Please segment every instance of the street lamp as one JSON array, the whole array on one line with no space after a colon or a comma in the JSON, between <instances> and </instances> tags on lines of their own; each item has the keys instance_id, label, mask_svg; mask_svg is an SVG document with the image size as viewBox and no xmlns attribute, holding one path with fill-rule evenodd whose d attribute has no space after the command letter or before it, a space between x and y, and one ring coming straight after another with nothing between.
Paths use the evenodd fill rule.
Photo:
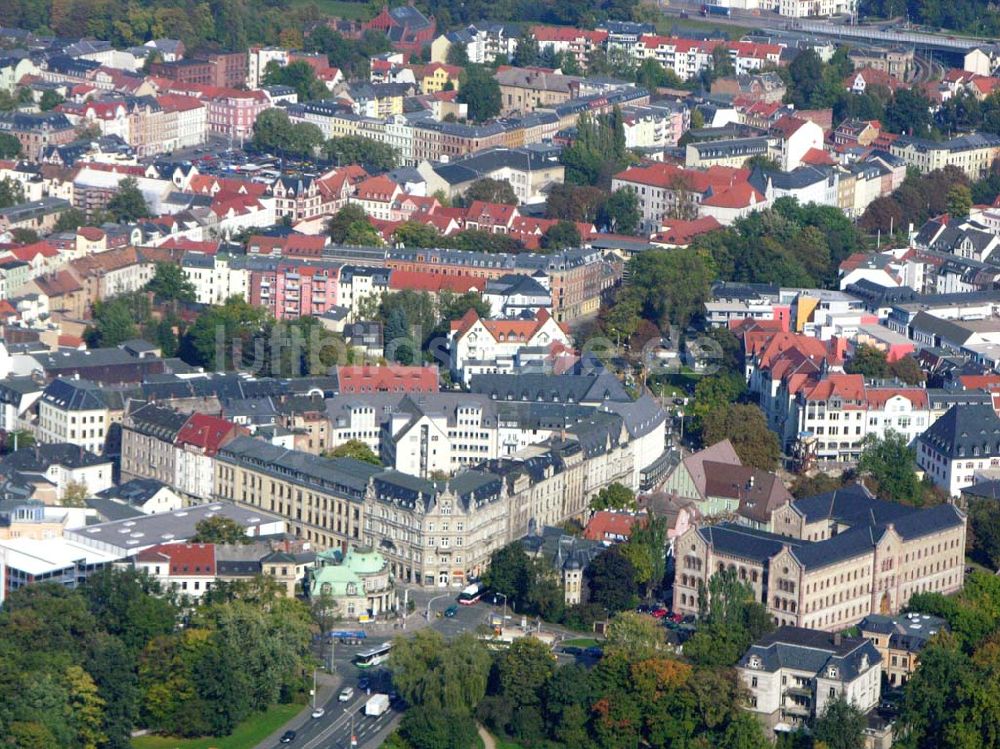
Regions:
<instances>
[{"instance_id":1,"label":"street lamp","mask_svg":"<svg viewBox=\"0 0 1000 749\"><path fill-rule=\"evenodd\" d=\"M505 622L506 616L506 611L508 595L501 593L494 593L494 605L496 602L496 598L501 596L504 600L503 607L503 615L502 617Z\"/></svg>"}]
</instances>

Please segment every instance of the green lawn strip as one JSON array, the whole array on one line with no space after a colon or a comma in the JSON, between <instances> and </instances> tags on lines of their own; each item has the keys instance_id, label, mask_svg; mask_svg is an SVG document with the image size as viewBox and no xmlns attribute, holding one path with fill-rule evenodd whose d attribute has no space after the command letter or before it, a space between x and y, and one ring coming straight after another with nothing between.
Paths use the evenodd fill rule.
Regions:
<instances>
[{"instance_id":1,"label":"green lawn strip","mask_svg":"<svg viewBox=\"0 0 1000 749\"><path fill-rule=\"evenodd\" d=\"M274 706L266 712L255 714L237 726L233 733L227 737L213 738L214 737L187 739L151 735L134 738L132 742L133 749L246 749L254 746L274 732L304 709L304 705L294 704L282 704Z\"/></svg>"},{"instance_id":2,"label":"green lawn strip","mask_svg":"<svg viewBox=\"0 0 1000 749\"><path fill-rule=\"evenodd\" d=\"M576 638L562 641L558 644L561 646L571 646L584 648L600 646L600 642L593 638Z\"/></svg>"},{"instance_id":3,"label":"green lawn strip","mask_svg":"<svg viewBox=\"0 0 1000 749\"><path fill-rule=\"evenodd\" d=\"M312 3L316 4L322 14L352 20L368 20L371 16L370 6L366 3L350 2L343 0L292 0L292 5L306 5Z\"/></svg>"}]
</instances>

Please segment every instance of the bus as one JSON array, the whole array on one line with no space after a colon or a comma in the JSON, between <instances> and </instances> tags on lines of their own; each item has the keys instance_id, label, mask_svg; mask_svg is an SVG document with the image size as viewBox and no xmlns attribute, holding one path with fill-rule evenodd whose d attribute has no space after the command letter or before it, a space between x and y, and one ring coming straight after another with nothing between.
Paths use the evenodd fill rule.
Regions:
<instances>
[{"instance_id":1,"label":"bus","mask_svg":"<svg viewBox=\"0 0 1000 749\"><path fill-rule=\"evenodd\" d=\"M458 603L464 605L472 605L476 603L480 600L482 593L482 585L479 583L475 583L466 587L458 596Z\"/></svg>"},{"instance_id":2,"label":"bus","mask_svg":"<svg viewBox=\"0 0 1000 749\"><path fill-rule=\"evenodd\" d=\"M379 646L359 653L354 658L354 665L361 669L365 669L380 665L388 660L391 647L391 642L387 642Z\"/></svg>"}]
</instances>

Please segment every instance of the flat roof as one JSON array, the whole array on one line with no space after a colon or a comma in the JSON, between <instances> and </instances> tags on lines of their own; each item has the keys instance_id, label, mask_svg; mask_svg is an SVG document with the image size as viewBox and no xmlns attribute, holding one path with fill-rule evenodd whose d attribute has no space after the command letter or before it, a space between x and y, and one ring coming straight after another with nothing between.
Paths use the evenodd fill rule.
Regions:
<instances>
[{"instance_id":1,"label":"flat roof","mask_svg":"<svg viewBox=\"0 0 1000 749\"><path fill-rule=\"evenodd\" d=\"M6 565L30 575L38 576L75 566L80 562L89 565L107 564L119 560L119 555L87 546L64 538L38 539L19 538L0 542L0 554L5 560Z\"/></svg>"}]
</instances>

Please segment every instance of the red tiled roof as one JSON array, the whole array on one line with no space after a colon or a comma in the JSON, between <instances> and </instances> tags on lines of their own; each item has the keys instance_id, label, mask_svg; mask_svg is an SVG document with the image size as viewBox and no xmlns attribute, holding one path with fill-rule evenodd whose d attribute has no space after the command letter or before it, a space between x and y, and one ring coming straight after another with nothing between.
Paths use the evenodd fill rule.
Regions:
<instances>
[{"instance_id":1,"label":"red tiled roof","mask_svg":"<svg viewBox=\"0 0 1000 749\"><path fill-rule=\"evenodd\" d=\"M438 392L439 386L438 371L436 367L424 366L407 366L392 364L384 366L338 366L335 371L338 381L339 393L392 392Z\"/></svg>"},{"instance_id":2,"label":"red tiled roof","mask_svg":"<svg viewBox=\"0 0 1000 749\"><path fill-rule=\"evenodd\" d=\"M801 160L803 164L818 165L835 165L837 162L827 151L815 148L810 148L804 155Z\"/></svg>"},{"instance_id":3,"label":"red tiled roof","mask_svg":"<svg viewBox=\"0 0 1000 749\"><path fill-rule=\"evenodd\" d=\"M696 236L697 236L723 227L712 215L691 220L664 220L663 230L652 237L651 241L680 246L686 246Z\"/></svg>"},{"instance_id":4,"label":"red tiled roof","mask_svg":"<svg viewBox=\"0 0 1000 749\"><path fill-rule=\"evenodd\" d=\"M636 524L645 525L645 516L617 512L603 511L598 511L592 517L583 532L583 537L589 540L598 541L617 541L630 538L633 528Z\"/></svg>"},{"instance_id":5,"label":"red tiled roof","mask_svg":"<svg viewBox=\"0 0 1000 749\"><path fill-rule=\"evenodd\" d=\"M361 182L356 187L356 198L364 200L389 200L400 190L399 185L387 177L382 176L368 178Z\"/></svg>"},{"instance_id":6,"label":"red tiled roof","mask_svg":"<svg viewBox=\"0 0 1000 749\"><path fill-rule=\"evenodd\" d=\"M389 288L397 290L413 290L435 292L446 290L461 294L471 290L483 291L486 281L468 276L456 276L420 271L411 271L393 270L390 275Z\"/></svg>"},{"instance_id":7,"label":"red tiled roof","mask_svg":"<svg viewBox=\"0 0 1000 749\"><path fill-rule=\"evenodd\" d=\"M216 572L215 557L215 548L213 544L196 544L178 543L174 544L161 544L137 553L138 562L152 562L169 560L169 575L174 576L214 576Z\"/></svg>"},{"instance_id":8,"label":"red tiled roof","mask_svg":"<svg viewBox=\"0 0 1000 749\"><path fill-rule=\"evenodd\" d=\"M516 206L506 204L494 203L479 200L475 200L470 205L465 214L466 222L487 223L491 225L509 225L517 214Z\"/></svg>"},{"instance_id":9,"label":"red tiled roof","mask_svg":"<svg viewBox=\"0 0 1000 749\"><path fill-rule=\"evenodd\" d=\"M796 132L807 123L807 121L790 115L784 115L771 126L771 130L780 134L786 139Z\"/></svg>"},{"instance_id":10,"label":"red tiled roof","mask_svg":"<svg viewBox=\"0 0 1000 749\"><path fill-rule=\"evenodd\" d=\"M39 255L46 257L58 257L59 251L50 244L44 241L34 243L12 248L7 250L19 260L29 262Z\"/></svg>"},{"instance_id":11,"label":"red tiled roof","mask_svg":"<svg viewBox=\"0 0 1000 749\"><path fill-rule=\"evenodd\" d=\"M702 205L713 207L738 209L747 207L764 201L764 197L747 182L740 182L713 194L702 201Z\"/></svg>"},{"instance_id":12,"label":"red tiled roof","mask_svg":"<svg viewBox=\"0 0 1000 749\"><path fill-rule=\"evenodd\" d=\"M593 44L603 43L608 37L608 32L565 27L535 26L530 30L537 42L573 42L579 40L586 40Z\"/></svg>"},{"instance_id":13,"label":"red tiled roof","mask_svg":"<svg viewBox=\"0 0 1000 749\"><path fill-rule=\"evenodd\" d=\"M214 456L229 436L233 434L238 428L235 424L223 418L201 413L193 413L178 432L175 441L176 446L191 445L202 449L206 455Z\"/></svg>"},{"instance_id":14,"label":"red tiled roof","mask_svg":"<svg viewBox=\"0 0 1000 749\"><path fill-rule=\"evenodd\" d=\"M102 229L95 227L79 227L77 230L77 234L81 236L88 241L94 242L99 241L105 237L105 233Z\"/></svg>"},{"instance_id":15,"label":"red tiled roof","mask_svg":"<svg viewBox=\"0 0 1000 749\"><path fill-rule=\"evenodd\" d=\"M900 396L910 401L914 408L926 409L929 404L927 391L923 388L913 387L909 388L865 388L865 399L869 408L883 409L890 398Z\"/></svg>"}]
</instances>

